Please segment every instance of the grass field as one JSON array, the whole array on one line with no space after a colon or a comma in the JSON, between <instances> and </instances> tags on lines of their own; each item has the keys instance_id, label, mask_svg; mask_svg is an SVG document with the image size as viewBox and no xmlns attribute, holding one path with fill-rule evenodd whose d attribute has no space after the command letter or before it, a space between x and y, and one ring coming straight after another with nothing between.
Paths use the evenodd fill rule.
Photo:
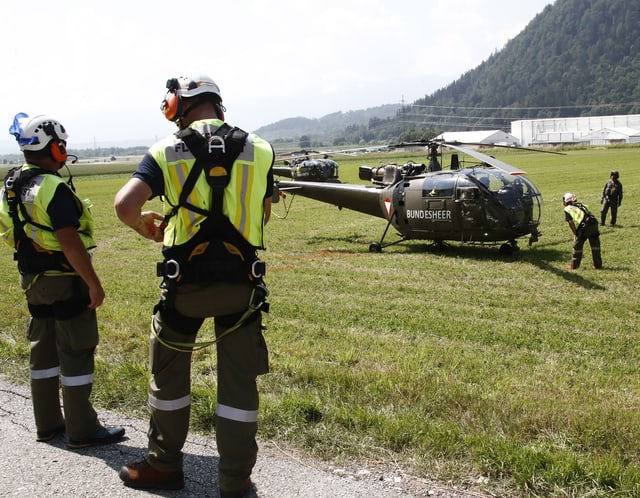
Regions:
<instances>
[{"instance_id":1,"label":"grass field","mask_svg":"<svg viewBox=\"0 0 640 498\"><path fill-rule=\"evenodd\" d=\"M274 215L268 226L267 283L271 291L271 313L265 316L272 371L259 379L261 401L259 437L336 464L362 463L399 468L413 475L434 478L501 496L575 497L640 496L640 302L638 298L640 233L635 215L640 203L640 147L567 150L565 156L496 149L491 154L526 171L541 190L545 201L539 242L509 258L499 257L497 246L456 246L442 252L433 251L425 240L387 247L381 255L368 253L369 242L379 240L385 221L296 197L286 218L281 204L274 205ZM98 228L95 262L108 296L98 313L101 333L95 391L96 405L146 419L147 339L151 310L158 297L158 279L153 275L160 248L138 236L115 220L112 198L129 175L95 169L94 175L76 177L75 184L81 196L91 198ZM619 169L625 193L617 227L601 227L604 271L592 271L588 243L582 269L568 272L572 237L562 212L561 195L570 190L597 212L601 190L612 168ZM2 371L16 382L28 381L28 345L24 337L28 316L9 248L0 262L5 293L0 308L0 346ZM215 406L215 355L206 350L194 354L192 430L211 433ZM394 153L339 159L341 180L356 182L358 165L427 160L423 155ZM212 337L212 324L206 321L199 339Z\"/></svg>"}]
</instances>

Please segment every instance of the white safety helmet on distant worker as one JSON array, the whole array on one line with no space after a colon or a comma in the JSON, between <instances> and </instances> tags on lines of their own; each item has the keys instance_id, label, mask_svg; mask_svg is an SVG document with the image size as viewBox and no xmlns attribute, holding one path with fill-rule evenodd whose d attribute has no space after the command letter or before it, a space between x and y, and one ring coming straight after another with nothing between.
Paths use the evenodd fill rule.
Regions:
<instances>
[{"instance_id":1,"label":"white safety helmet on distant worker","mask_svg":"<svg viewBox=\"0 0 640 498\"><path fill-rule=\"evenodd\" d=\"M208 76L204 75L200 75L195 77L182 76L169 79L166 84L167 92L161 105L161 109L165 117L169 120L175 122L179 122L194 106L197 106L200 99L196 99L193 105L185 108L185 104L183 99L190 99L198 97L211 100L216 106L218 113L218 117L223 118L222 114L225 109L222 105L222 99L218 85Z\"/></svg>"},{"instance_id":2,"label":"white safety helmet on distant worker","mask_svg":"<svg viewBox=\"0 0 640 498\"><path fill-rule=\"evenodd\" d=\"M572 202L575 202L577 199L576 195L572 193L565 193L563 197L563 202L564 204L568 204Z\"/></svg>"},{"instance_id":3,"label":"white safety helmet on distant worker","mask_svg":"<svg viewBox=\"0 0 640 498\"><path fill-rule=\"evenodd\" d=\"M40 151L44 149L54 140L56 144L66 141L68 135L63 125L58 121L47 115L39 115L31 118L25 113L17 113L9 131L16 139L19 145L21 151Z\"/></svg>"},{"instance_id":4,"label":"white safety helmet on distant worker","mask_svg":"<svg viewBox=\"0 0 640 498\"><path fill-rule=\"evenodd\" d=\"M65 163L68 157L66 147L66 142L68 135L63 125L55 119L47 115L38 115L30 119L26 113L17 113L8 131L17 139L20 150L27 154L50 155L54 161L61 163Z\"/></svg>"}]
</instances>

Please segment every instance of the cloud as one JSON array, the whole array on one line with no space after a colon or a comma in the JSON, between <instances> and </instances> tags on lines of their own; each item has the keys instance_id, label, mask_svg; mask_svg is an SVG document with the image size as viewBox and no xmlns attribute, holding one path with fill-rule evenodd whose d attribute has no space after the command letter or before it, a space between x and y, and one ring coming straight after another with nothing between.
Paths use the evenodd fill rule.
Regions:
<instances>
[{"instance_id":1,"label":"cloud","mask_svg":"<svg viewBox=\"0 0 640 498\"><path fill-rule=\"evenodd\" d=\"M8 127L16 112L54 115L70 129L70 144L135 139L150 141L175 129L158 111L167 78L194 71L211 74L221 88L230 121L249 130L292 116L320 117L325 114L405 101L410 102L439 89L482 62L514 36L550 1L534 0L515 7L498 0L329 0L313 4L291 0L241 0L213 3L201 0L179 3L160 0L93 2L70 0L52 3L47 0L33 0L26 4L10 3L4 7L0 42L5 48L3 90L0 94L0 126ZM0 153L17 151L8 134L0 133Z\"/></svg>"}]
</instances>

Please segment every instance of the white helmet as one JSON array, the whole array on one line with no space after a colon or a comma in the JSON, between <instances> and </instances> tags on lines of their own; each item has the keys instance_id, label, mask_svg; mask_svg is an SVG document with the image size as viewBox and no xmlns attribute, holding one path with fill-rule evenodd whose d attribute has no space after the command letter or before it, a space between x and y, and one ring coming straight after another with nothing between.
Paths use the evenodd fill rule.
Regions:
<instances>
[{"instance_id":1,"label":"white helmet","mask_svg":"<svg viewBox=\"0 0 640 498\"><path fill-rule=\"evenodd\" d=\"M161 105L161 109L167 119L171 121L176 121L182 118L182 99L193 97L207 93L216 96L216 103L221 103L222 99L218 85L209 76L203 75L199 75L195 77L181 76L177 78L171 78L166 82L167 93Z\"/></svg>"},{"instance_id":2,"label":"white helmet","mask_svg":"<svg viewBox=\"0 0 640 498\"><path fill-rule=\"evenodd\" d=\"M577 199L576 195L572 193L565 193L563 197L563 201L566 205L567 204L571 202L575 202Z\"/></svg>"},{"instance_id":3,"label":"white helmet","mask_svg":"<svg viewBox=\"0 0 640 498\"><path fill-rule=\"evenodd\" d=\"M21 151L39 151L45 148L52 140L61 141L66 141L68 135L63 125L52 117L45 115L39 115L31 118L25 113L18 113L14 118L14 122L8 131L15 136Z\"/></svg>"},{"instance_id":4,"label":"white helmet","mask_svg":"<svg viewBox=\"0 0 640 498\"><path fill-rule=\"evenodd\" d=\"M167 83L167 88L170 90L175 90L184 98L192 97L204 93L212 93L218 96L221 101L222 99L218 85L208 75L198 75L193 78L186 76L182 76L178 78L170 79Z\"/></svg>"}]
</instances>

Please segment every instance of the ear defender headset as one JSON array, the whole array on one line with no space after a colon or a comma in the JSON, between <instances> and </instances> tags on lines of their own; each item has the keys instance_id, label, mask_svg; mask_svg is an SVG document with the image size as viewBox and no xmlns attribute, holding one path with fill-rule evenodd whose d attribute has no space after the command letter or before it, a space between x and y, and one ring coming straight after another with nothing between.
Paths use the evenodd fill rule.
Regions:
<instances>
[{"instance_id":1,"label":"ear defender headset","mask_svg":"<svg viewBox=\"0 0 640 498\"><path fill-rule=\"evenodd\" d=\"M49 146L49 150L50 154L54 161L62 163L66 162L68 158L68 155L65 142L59 138L52 123L47 123L43 125L43 129L48 136L54 137Z\"/></svg>"},{"instance_id":2,"label":"ear defender headset","mask_svg":"<svg viewBox=\"0 0 640 498\"><path fill-rule=\"evenodd\" d=\"M198 81L190 80L186 88L182 86L178 78L170 78L166 84L167 92L163 101L160 107L166 119L179 124L189 111L199 104L192 105L184 110L183 99L182 93L187 91L186 96L189 97L196 96L190 91L198 89ZM222 101L214 102L215 109L218 119L224 120L224 113L225 109L221 102ZM217 86L211 79L215 92L203 92L196 94L209 93L213 93L220 99ZM206 84L203 88L209 88L210 84Z\"/></svg>"},{"instance_id":3,"label":"ear defender headset","mask_svg":"<svg viewBox=\"0 0 640 498\"><path fill-rule=\"evenodd\" d=\"M168 91L161 105L161 110L167 120L174 122L181 117L183 104L181 95L179 93L180 85L177 78L172 78L167 81L166 86Z\"/></svg>"}]
</instances>

